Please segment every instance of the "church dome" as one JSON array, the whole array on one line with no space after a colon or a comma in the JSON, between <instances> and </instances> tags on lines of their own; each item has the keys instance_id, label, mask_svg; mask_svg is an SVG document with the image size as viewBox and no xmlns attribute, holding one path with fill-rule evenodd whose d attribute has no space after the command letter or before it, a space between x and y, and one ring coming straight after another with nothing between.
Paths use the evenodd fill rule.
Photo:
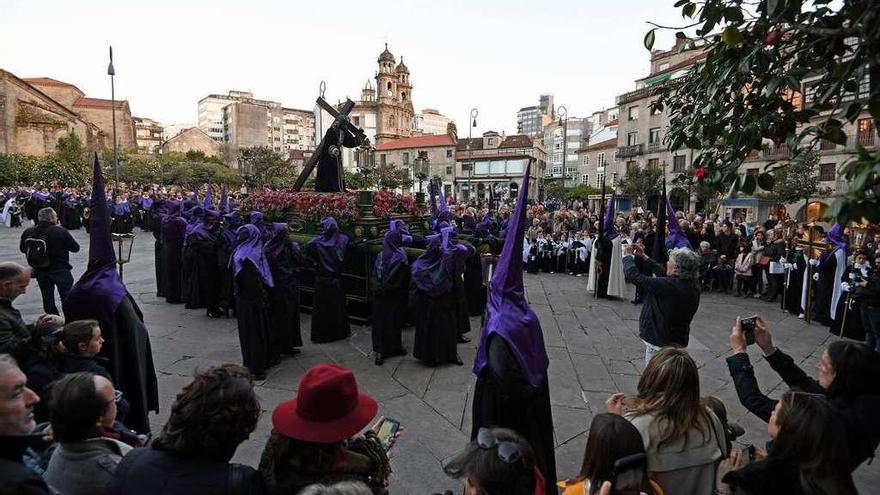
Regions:
<instances>
[{"instance_id":1,"label":"church dome","mask_svg":"<svg viewBox=\"0 0 880 495\"><path fill-rule=\"evenodd\" d=\"M378 61L379 63L386 62L395 62L395 58L392 53L388 50L388 46L386 42L384 51L379 55Z\"/></svg>"},{"instance_id":2,"label":"church dome","mask_svg":"<svg viewBox=\"0 0 880 495\"><path fill-rule=\"evenodd\" d=\"M397 64L396 71L398 73L405 73L409 74L409 70L407 66L405 65L403 61L403 57L401 57L401 61L400 62L398 66Z\"/></svg>"},{"instance_id":3,"label":"church dome","mask_svg":"<svg viewBox=\"0 0 880 495\"><path fill-rule=\"evenodd\" d=\"M374 88L370 80L368 79L365 84L363 88L363 90L369 91L373 91L374 89Z\"/></svg>"}]
</instances>

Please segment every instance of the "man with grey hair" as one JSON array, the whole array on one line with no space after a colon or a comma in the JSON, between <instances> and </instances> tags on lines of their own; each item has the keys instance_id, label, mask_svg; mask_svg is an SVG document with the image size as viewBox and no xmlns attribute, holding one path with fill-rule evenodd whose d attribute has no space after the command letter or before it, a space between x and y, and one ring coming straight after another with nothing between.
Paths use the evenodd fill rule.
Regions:
<instances>
[{"instance_id":1,"label":"man with grey hair","mask_svg":"<svg viewBox=\"0 0 880 495\"><path fill-rule=\"evenodd\" d=\"M698 283L700 260L697 254L686 248L673 249L670 253L663 277L664 269L648 257L640 245L626 245L623 262L626 279L641 289L645 298L639 321L639 334L646 346L645 360L646 364L657 351L666 346L687 347L689 339L690 324L699 306L700 294ZM655 277L641 273L636 266L634 254L639 257L643 265L649 266Z\"/></svg>"},{"instance_id":2,"label":"man with grey hair","mask_svg":"<svg viewBox=\"0 0 880 495\"><path fill-rule=\"evenodd\" d=\"M25 293L31 279L31 270L13 262L1 262L0 267L0 353L10 354L20 360L24 360L32 354L32 331L24 322L19 311L12 307L12 302L19 296ZM36 321L37 326L46 323L63 324L63 320L53 315L43 315Z\"/></svg>"},{"instance_id":3,"label":"man with grey hair","mask_svg":"<svg viewBox=\"0 0 880 495\"><path fill-rule=\"evenodd\" d=\"M0 354L0 478L2 485L0 492L22 494L47 494L51 493L41 476L26 465L25 458L33 455L28 447L28 436L35 428L33 409L40 399L26 384L27 379L13 358L7 354Z\"/></svg>"},{"instance_id":4,"label":"man with grey hair","mask_svg":"<svg viewBox=\"0 0 880 495\"><path fill-rule=\"evenodd\" d=\"M50 207L39 209L37 216L38 224L24 231L20 243L20 251L26 255L27 262L33 269L33 274L37 281L40 288L44 311L49 314L59 314L55 301L55 289L57 285L60 298L62 303L73 286L73 278L69 261L69 252L77 253L81 247L66 229L57 224L57 213Z\"/></svg>"}]
</instances>

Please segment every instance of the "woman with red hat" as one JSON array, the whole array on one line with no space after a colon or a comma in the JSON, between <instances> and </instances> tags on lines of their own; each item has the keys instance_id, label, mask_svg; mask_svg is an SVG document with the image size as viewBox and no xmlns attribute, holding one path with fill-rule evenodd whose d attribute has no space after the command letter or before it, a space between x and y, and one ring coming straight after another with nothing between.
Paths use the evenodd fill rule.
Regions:
<instances>
[{"instance_id":1,"label":"woman with red hat","mask_svg":"<svg viewBox=\"0 0 880 495\"><path fill-rule=\"evenodd\" d=\"M259 467L269 494L293 494L314 483L332 483L345 480L365 482L377 494L386 493L386 485L391 471L387 454L376 434L369 429L364 436L354 437L375 418L378 408L376 401L368 395L360 393L353 373L344 367L331 364L319 364L309 369L300 381L297 397L276 407L272 415L273 430L263 452Z\"/></svg>"}]
</instances>

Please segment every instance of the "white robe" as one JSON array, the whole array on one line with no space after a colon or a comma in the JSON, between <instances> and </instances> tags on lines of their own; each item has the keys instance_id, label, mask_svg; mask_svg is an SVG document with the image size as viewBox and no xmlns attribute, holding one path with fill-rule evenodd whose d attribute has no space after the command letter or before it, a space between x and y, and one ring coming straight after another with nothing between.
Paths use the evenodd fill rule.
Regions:
<instances>
[{"instance_id":1,"label":"white robe","mask_svg":"<svg viewBox=\"0 0 880 495\"><path fill-rule=\"evenodd\" d=\"M0 215L0 220L2 220L2 223L6 225L6 227L11 227L12 216L10 212L11 207L15 202L14 198L9 198L11 199L7 200Z\"/></svg>"},{"instance_id":2,"label":"white robe","mask_svg":"<svg viewBox=\"0 0 880 495\"><path fill-rule=\"evenodd\" d=\"M836 319L837 306L842 295L841 284L843 280L844 274L847 268L847 263L845 249L837 249L834 254L836 259L836 263L835 277L832 285L833 289L830 311L830 315L832 320Z\"/></svg>"},{"instance_id":3,"label":"white robe","mask_svg":"<svg viewBox=\"0 0 880 495\"><path fill-rule=\"evenodd\" d=\"M622 252L622 240L621 236L617 236L612 240L611 261L609 269L609 273L608 288L607 292L609 296L624 298L628 294L622 262L623 253Z\"/></svg>"},{"instance_id":4,"label":"white robe","mask_svg":"<svg viewBox=\"0 0 880 495\"><path fill-rule=\"evenodd\" d=\"M588 273L587 288L588 292L595 294L597 285L597 249L590 249L590 261Z\"/></svg>"}]
</instances>

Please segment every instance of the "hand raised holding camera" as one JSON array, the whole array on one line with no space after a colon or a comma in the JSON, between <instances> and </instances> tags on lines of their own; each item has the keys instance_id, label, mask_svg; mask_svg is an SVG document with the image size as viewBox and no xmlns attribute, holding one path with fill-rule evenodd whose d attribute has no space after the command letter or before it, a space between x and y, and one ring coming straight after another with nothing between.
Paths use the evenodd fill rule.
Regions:
<instances>
[{"instance_id":1,"label":"hand raised holding camera","mask_svg":"<svg viewBox=\"0 0 880 495\"><path fill-rule=\"evenodd\" d=\"M765 355L772 354L775 350L771 334L765 320L759 315L756 317L755 334L755 340L757 344L762 350Z\"/></svg>"},{"instance_id":2,"label":"hand raised holding camera","mask_svg":"<svg viewBox=\"0 0 880 495\"><path fill-rule=\"evenodd\" d=\"M742 330L742 319L738 316L736 319L730 335L730 345L734 353L745 353L746 351L747 345L745 336Z\"/></svg>"}]
</instances>

